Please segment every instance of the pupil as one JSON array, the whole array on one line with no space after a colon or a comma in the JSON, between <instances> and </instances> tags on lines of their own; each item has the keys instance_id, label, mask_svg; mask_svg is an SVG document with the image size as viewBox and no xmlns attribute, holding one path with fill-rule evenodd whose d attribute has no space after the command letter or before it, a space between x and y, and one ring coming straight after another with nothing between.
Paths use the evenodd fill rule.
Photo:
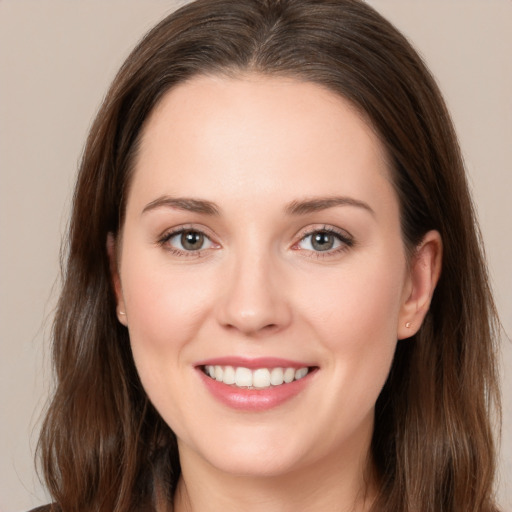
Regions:
<instances>
[{"instance_id":1,"label":"pupil","mask_svg":"<svg viewBox=\"0 0 512 512\"><path fill-rule=\"evenodd\" d=\"M181 236L181 242L183 247L188 250L195 250L200 249L203 244L204 239L204 235L197 232L190 231L188 232L184 232Z\"/></svg>"},{"instance_id":2,"label":"pupil","mask_svg":"<svg viewBox=\"0 0 512 512\"><path fill-rule=\"evenodd\" d=\"M317 232L312 238L312 245L315 249L320 251L324 251L328 250L332 248L334 244L334 238L331 234L323 232Z\"/></svg>"}]
</instances>

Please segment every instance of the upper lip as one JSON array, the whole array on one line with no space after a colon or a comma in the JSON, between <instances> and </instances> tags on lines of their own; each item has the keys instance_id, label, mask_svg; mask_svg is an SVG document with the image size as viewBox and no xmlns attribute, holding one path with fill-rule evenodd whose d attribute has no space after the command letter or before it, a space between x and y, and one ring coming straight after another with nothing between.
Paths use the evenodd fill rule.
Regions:
<instances>
[{"instance_id":1,"label":"upper lip","mask_svg":"<svg viewBox=\"0 0 512 512\"><path fill-rule=\"evenodd\" d=\"M232 356L226 356L220 357L211 358L200 361L196 364L197 367L210 366L225 366L242 367L250 369L267 368L296 368L296 369L315 366L307 362L303 362L275 357L265 357L251 358Z\"/></svg>"}]
</instances>

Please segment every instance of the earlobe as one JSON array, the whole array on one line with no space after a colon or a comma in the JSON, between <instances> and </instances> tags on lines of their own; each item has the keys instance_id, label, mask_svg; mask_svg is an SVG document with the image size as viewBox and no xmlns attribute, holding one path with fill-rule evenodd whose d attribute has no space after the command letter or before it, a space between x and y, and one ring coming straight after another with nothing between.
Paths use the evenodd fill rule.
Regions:
<instances>
[{"instance_id":1,"label":"earlobe","mask_svg":"<svg viewBox=\"0 0 512 512\"><path fill-rule=\"evenodd\" d=\"M418 331L428 311L434 291L440 276L442 264L442 240L439 232L432 230L426 234L412 256L408 273L407 282L404 288L404 299L401 308L397 330L398 340L410 337Z\"/></svg>"},{"instance_id":2,"label":"earlobe","mask_svg":"<svg viewBox=\"0 0 512 512\"><path fill-rule=\"evenodd\" d=\"M113 287L116 299L116 310L118 319L121 324L127 326L127 320L119 273L119 267L117 255L117 245L113 233L108 233L106 244L109 261L109 265L112 285Z\"/></svg>"}]
</instances>

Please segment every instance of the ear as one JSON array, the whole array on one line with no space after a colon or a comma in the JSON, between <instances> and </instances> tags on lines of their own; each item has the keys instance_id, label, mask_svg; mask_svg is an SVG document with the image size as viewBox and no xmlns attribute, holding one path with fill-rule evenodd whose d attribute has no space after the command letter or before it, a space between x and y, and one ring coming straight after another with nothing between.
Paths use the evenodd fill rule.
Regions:
<instances>
[{"instance_id":1,"label":"ear","mask_svg":"<svg viewBox=\"0 0 512 512\"><path fill-rule=\"evenodd\" d=\"M122 292L121 283L119 273L119 266L117 254L117 243L113 233L109 232L107 236L106 244L109 262L110 273L116 299L116 311L119 322L127 327L127 320L124 300Z\"/></svg>"},{"instance_id":2,"label":"ear","mask_svg":"<svg viewBox=\"0 0 512 512\"><path fill-rule=\"evenodd\" d=\"M440 276L442 264L442 240L438 231L429 231L424 237L412 255L404 288L403 300L398 320L397 333L398 339L408 338L417 333L428 311L434 291Z\"/></svg>"}]
</instances>

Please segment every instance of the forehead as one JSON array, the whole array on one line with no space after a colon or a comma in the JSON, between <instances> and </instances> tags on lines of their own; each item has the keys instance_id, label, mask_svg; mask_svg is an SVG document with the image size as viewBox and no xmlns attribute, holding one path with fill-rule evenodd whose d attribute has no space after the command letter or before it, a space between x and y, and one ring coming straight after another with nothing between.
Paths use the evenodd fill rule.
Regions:
<instances>
[{"instance_id":1,"label":"forehead","mask_svg":"<svg viewBox=\"0 0 512 512\"><path fill-rule=\"evenodd\" d=\"M135 164L134 188L142 192L196 195L200 192L214 194L221 183L225 192L239 195L250 189L270 192L285 184L291 195L299 193L301 185L304 189L316 188L310 193L329 194L333 186L345 184L346 192L354 193L375 179L389 181L387 159L383 147L371 126L352 104L342 97L319 85L294 79L269 77L252 74L236 78L217 76L199 76L179 85L165 94L145 123Z\"/></svg>"}]
</instances>

